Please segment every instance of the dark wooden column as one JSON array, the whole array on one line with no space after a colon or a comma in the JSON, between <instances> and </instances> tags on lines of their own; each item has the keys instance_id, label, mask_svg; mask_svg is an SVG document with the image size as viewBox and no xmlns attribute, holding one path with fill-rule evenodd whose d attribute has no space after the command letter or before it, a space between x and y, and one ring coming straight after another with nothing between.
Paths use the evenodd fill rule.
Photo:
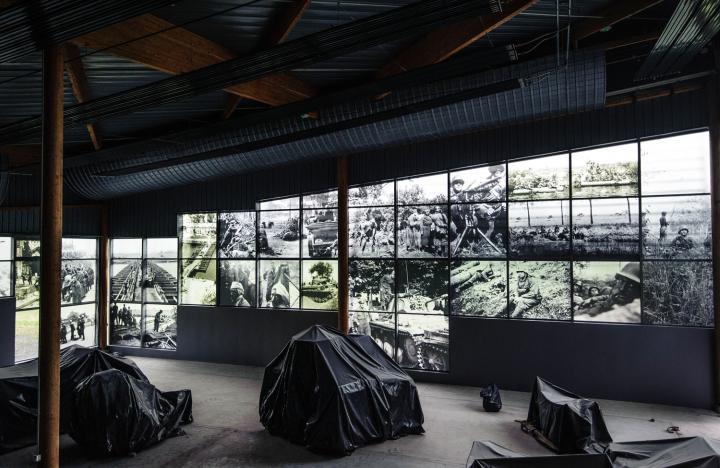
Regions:
<instances>
[{"instance_id":1,"label":"dark wooden column","mask_svg":"<svg viewBox=\"0 0 720 468\"><path fill-rule=\"evenodd\" d=\"M347 333L349 329L349 322L348 303L349 299L348 268L349 247L348 230L349 219L348 214L348 179L347 156L337 157L338 204L339 211L338 218L338 327L343 333Z\"/></svg>"},{"instance_id":2,"label":"dark wooden column","mask_svg":"<svg viewBox=\"0 0 720 468\"><path fill-rule=\"evenodd\" d=\"M106 349L108 344L108 339L107 335L108 327L108 311L109 303L108 299L109 285L109 247L108 206L104 204L100 209L101 213L100 222L99 257L98 302L99 300L98 315L98 324L99 328L98 339L98 346L102 349Z\"/></svg>"},{"instance_id":3,"label":"dark wooden column","mask_svg":"<svg viewBox=\"0 0 720 468\"><path fill-rule=\"evenodd\" d=\"M63 101L64 93L62 48L53 45L43 52L43 103L42 126L41 197L41 250L39 341L39 395L38 440L41 467L59 467L60 377L59 354L60 340L59 336L61 295L61 250L63 207Z\"/></svg>"}]
</instances>

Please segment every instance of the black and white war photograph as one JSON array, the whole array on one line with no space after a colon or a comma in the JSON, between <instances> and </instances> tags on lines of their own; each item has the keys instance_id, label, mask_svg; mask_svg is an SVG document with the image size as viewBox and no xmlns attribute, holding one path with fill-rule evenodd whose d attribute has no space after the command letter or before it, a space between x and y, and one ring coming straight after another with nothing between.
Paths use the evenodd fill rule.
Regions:
<instances>
[{"instance_id":1,"label":"black and white war photograph","mask_svg":"<svg viewBox=\"0 0 720 468\"><path fill-rule=\"evenodd\" d=\"M300 266L299 261L285 260L263 260L259 262L260 271L258 273L260 283L260 287L258 293L258 306L266 308L300 308Z\"/></svg>"},{"instance_id":2,"label":"black and white war photograph","mask_svg":"<svg viewBox=\"0 0 720 468\"><path fill-rule=\"evenodd\" d=\"M338 306L338 262L335 260L327 260L307 261L302 261L302 276L301 299L302 309L336 310Z\"/></svg>"},{"instance_id":3,"label":"black and white war photograph","mask_svg":"<svg viewBox=\"0 0 720 468\"><path fill-rule=\"evenodd\" d=\"M257 205L258 210L283 210L300 209L300 197L289 197L270 200L260 201Z\"/></svg>"},{"instance_id":4,"label":"black and white war photograph","mask_svg":"<svg viewBox=\"0 0 720 468\"><path fill-rule=\"evenodd\" d=\"M337 258L338 252L338 222L337 220L338 210L333 208L307 208L303 210L303 233L302 237L303 253L303 258Z\"/></svg>"},{"instance_id":5,"label":"black and white war photograph","mask_svg":"<svg viewBox=\"0 0 720 468\"><path fill-rule=\"evenodd\" d=\"M178 278L177 280L178 265L177 261L173 259L147 259L144 265L144 276L142 281L143 299L146 302L157 303L178 304Z\"/></svg>"},{"instance_id":6,"label":"black and white war photograph","mask_svg":"<svg viewBox=\"0 0 720 468\"><path fill-rule=\"evenodd\" d=\"M186 304L209 305L214 305L216 298L216 235L217 229L216 225L217 217L215 213L182 214L180 227L181 253L182 258L181 269L181 302Z\"/></svg>"},{"instance_id":7,"label":"black and white war photograph","mask_svg":"<svg viewBox=\"0 0 720 468\"><path fill-rule=\"evenodd\" d=\"M140 347L142 343L142 335L144 327L143 322L142 305L138 303L132 303L117 301L112 301L110 305L110 318L109 322L110 334L110 344L121 346Z\"/></svg>"},{"instance_id":8,"label":"black and white war photograph","mask_svg":"<svg viewBox=\"0 0 720 468\"><path fill-rule=\"evenodd\" d=\"M348 188L348 205L352 207L394 206L395 201L395 185L393 181L381 183Z\"/></svg>"},{"instance_id":9,"label":"black and white war photograph","mask_svg":"<svg viewBox=\"0 0 720 468\"><path fill-rule=\"evenodd\" d=\"M447 205L432 205L428 206L412 206L398 207L397 219L397 258L428 258L441 257L446 258L448 254L448 222Z\"/></svg>"},{"instance_id":10,"label":"black and white war photograph","mask_svg":"<svg viewBox=\"0 0 720 468\"><path fill-rule=\"evenodd\" d=\"M96 304L85 304L81 305L65 306L61 307L60 344L62 348L70 345L77 344L83 346L94 346L96 343Z\"/></svg>"},{"instance_id":11,"label":"black and white war photograph","mask_svg":"<svg viewBox=\"0 0 720 468\"><path fill-rule=\"evenodd\" d=\"M536 201L514 202L509 203L509 251L512 256L523 257L547 257L560 256L570 253L570 206L568 200L552 200L550 201Z\"/></svg>"},{"instance_id":12,"label":"black and white war photograph","mask_svg":"<svg viewBox=\"0 0 720 468\"><path fill-rule=\"evenodd\" d=\"M645 141L640 141L641 165L641 192L643 196L654 195L695 194L710 193L710 143L706 132L695 133Z\"/></svg>"},{"instance_id":13,"label":"black and white war photograph","mask_svg":"<svg viewBox=\"0 0 720 468\"><path fill-rule=\"evenodd\" d=\"M337 208L338 204L338 190L332 190L324 192L307 194L302 196L302 205L303 209L314 209Z\"/></svg>"},{"instance_id":14,"label":"black and white war photograph","mask_svg":"<svg viewBox=\"0 0 720 468\"><path fill-rule=\"evenodd\" d=\"M247 258L255 258L256 248L256 212L221 212L219 216L219 225L218 248L221 258L232 258L236 259Z\"/></svg>"},{"instance_id":15,"label":"black and white war photograph","mask_svg":"<svg viewBox=\"0 0 720 468\"><path fill-rule=\"evenodd\" d=\"M13 241L12 237L0 237L0 261L6 261L12 260L13 246Z\"/></svg>"},{"instance_id":16,"label":"black and white war photograph","mask_svg":"<svg viewBox=\"0 0 720 468\"><path fill-rule=\"evenodd\" d=\"M450 206L450 252L453 257L473 257L484 258L505 257L507 250L507 219L505 202L487 203L478 202L470 204L459 204Z\"/></svg>"},{"instance_id":17,"label":"black and white war photograph","mask_svg":"<svg viewBox=\"0 0 720 468\"><path fill-rule=\"evenodd\" d=\"M614 322L627 323L641 323L641 274L639 262L611 261L580 261L573 264L573 296L574 318L577 321Z\"/></svg>"},{"instance_id":18,"label":"black and white war photograph","mask_svg":"<svg viewBox=\"0 0 720 468\"><path fill-rule=\"evenodd\" d=\"M8 261L0 261L0 297L7 297L12 295L12 262Z\"/></svg>"},{"instance_id":19,"label":"black and white war photograph","mask_svg":"<svg viewBox=\"0 0 720 468\"><path fill-rule=\"evenodd\" d=\"M359 311L349 311L349 333L370 336L385 353L391 358L395 359L395 314L387 312L383 313L375 313Z\"/></svg>"},{"instance_id":20,"label":"black and white war photograph","mask_svg":"<svg viewBox=\"0 0 720 468\"><path fill-rule=\"evenodd\" d=\"M570 287L570 262L552 261L511 261L509 267L509 274L510 296L508 306L510 318L526 319L571 320Z\"/></svg>"},{"instance_id":21,"label":"black and white war photograph","mask_svg":"<svg viewBox=\"0 0 720 468\"><path fill-rule=\"evenodd\" d=\"M395 257L395 214L394 207L361 207L359 208L349 208L348 212L349 222L349 257L359 257L372 258Z\"/></svg>"},{"instance_id":22,"label":"black and white war photograph","mask_svg":"<svg viewBox=\"0 0 720 468\"><path fill-rule=\"evenodd\" d=\"M588 198L633 197L638 195L638 147L636 143L617 145L576 152L572 152L572 198Z\"/></svg>"},{"instance_id":23,"label":"black and white war photograph","mask_svg":"<svg viewBox=\"0 0 720 468\"><path fill-rule=\"evenodd\" d=\"M39 307L40 279L40 259L29 259L27 260L20 260L15 262L15 289L16 307L18 310L35 308Z\"/></svg>"},{"instance_id":24,"label":"black and white war photograph","mask_svg":"<svg viewBox=\"0 0 720 468\"><path fill-rule=\"evenodd\" d=\"M62 280L61 291L61 303L64 305L94 302L96 297L96 271L97 265L96 260L62 260L61 275Z\"/></svg>"},{"instance_id":25,"label":"black and white war photograph","mask_svg":"<svg viewBox=\"0 0 720 468\"><path fill-rule=\"evenodd\" d=\"M97 258L97 240L92 238L62 238L62 259L92 259Z\"/></svg>"},{"instance_id":26,"label":"black and white war photograph","mask_svg":"<svg viewBox=\"0 0 720 468\"><path fill-rule=\"evenodd\" d=\"M462 261L457 260L452 262L450 274L451 300L451 313L455 315L461 315L487 317L507 317L507 270L505 261L466 260Z\"/></svg>"},{"instance_id":27,"label":"black and white war photograph","mask_svg":"<svg viewBox=\"0 0 720 468\"><path fill-rule=\"evenodd\" d=\"M16 239L15 246L15 258L21 258L40 257L41 253L40 246L40 240Z\"/></svg>"},{"instance_id":28,"label":"black and white war photograph","mask_svg":"<svg viewBox=\"0 0 720 468\"><path fill-rule=\"evenodd\" d=\"M643 323L655 325L668 325L706 327L714 327L713 296L713 280L712 263L708 261L648 261L643 263L643 290L642 299Z\"/></svg>"},{"instance_id":29,"label":"black and white war photograph","mask_svg":"<svg viewBox=\"0 0 720 468\"><path fill-rule=\"evenodd\" d=\"M252 260L221 260L220 265L219 305L223 306L244 307L254 307L256 304L256 262Z\"/></svg>"},{"instance_id":30,"label":"black and white war photograph","mask_svg":"<svg viewBox=\"0 0 720 468\"><path fill-rule=\"evenodd\" d=\"M572 200L573 220L573 250L575 254L591 256L607 256L638 255L640 250L639 245L640 229L638 198L626 197L623 198Z\"/></svg>"},{"instance_id":31,"label":"black and white war photograph","mask_svg":"<svg viewBox=\"0 0 720 468\"><path fill-rule=\"evenodd\" d=\"M643 251L644 258L653 259L711 259L712 240L711 225L711 201L709 195L689 196L642 197L642 229Z\"/></svg>"},{"instance_id":32,"label":"black and white war photograph","mask_svg":"<svg viewBox=\"0 0 720 468\"><path fill-rule=\"evenodd\" d=\"M449 267L446 261L410 260L398 261L396 283L397 292L396 309L397 313L410 313L447 315L449 311L448 289Z\"/></svg>"},{"instance_id":33,"label":"black and white war photograph","mask_svg":"<svg viewBox=\"0 0 720 468\"><path fill-rule=\"evenodd\" d=\"M349 310L361 311L394 312L395 292L394 262L390 260L354 260L349 261Z\"/></svg>"},{"instance_id":34,"label":"black and white war photograph","mask_svg":"<svg viewBox=\"0 0 720 468\"><path fill-rule=\"evenodd\" d=\"M111 258L132 258L139 259L143 257L142 239L138 238L115 238L111 240Z\"/></svg>"},{"instance_id":35,"label":"black and white war photograph","mask_svg":"<svg viewBox=\"0 0 720 468\"><path fill-rule=\"evenodd\" d=\"M142 261L138 259L121 259L119 260L113 260L111 264L111 301L124 302L142 302Z\"/></svg>"},{"instance_id":36,"label":"black and white war photograph","mask_svg":"<svg viewBox=\"0 0 720 468\"><path fill-rule=\"evenodd\" d=\"M544 200L565 199L569 198L569 157L567 153L561 155L549 156L508 163L508 200Z\"/></svg>"},{"instance_id":37,"label":"black and white war photograph","mask_svg":"<svg viewBox=\"0 0 720 468\"><path fill-rule=\"evenodd\" d=\"M263 211L258 213L258 224L257 237L258 253L260 257L273 257L296 258L300 257L300 210L286 210L284 211Z\"/></svg>"},{"instance_id":38,"label":"black and white war photograph","mask_svg":"<svg viewBox=\"0 0 720 468\"><path fill-rule=\"evenodd\" d=\"M215 257L216 251L217 214L213 213L181 214L180 231L179 235L182 247L181 258L188 259Z\"/></svg>"},{"instance_id":39,"label":"black and white war photograph","mask_svg":"<svg viewBox=\"0 0 720 468\"><path fill-rule=\"evenodd\" d=\"M448 195L448 175L445 173L440 174L411 178L397 180L397 205L403 205L431 204L440 203L446 203Z\"/></svg>"},{"instance_id":40,"label":"black and white war photograph","mask_svg":"<svg viewBox=\"0 0 720 468\"><path fill-rule=\"evenodd\" d=\"M449 371L449 320L447 316L406 314L397 314L396 362L402 367L410 369L419 369L423 370L445 372Z\"/></svg>"},{"instance_id":41,"label":"black and white war photograph","mask_svg":"<svg viewBox=\"0 0 720 468\"><path fill-rule=\"evenodd\" d=\"M146 241L146 249L145 258L156 259L177 259L178 242L177 238L148 238Z\"/></svg>"},{"instance_id":42,"label":"black and white war photograph","mask_svg":"<svg viewBox=\"0 0 720 468\"><path fill-rule=\"evenodd\" d=\"M456 203L494 202L504 201L506 197L506 164L499 164L458 171L450 172L450 203Z\"/></svg>"},{"instance_id":43,"label":"black and white war photograph","mask_svg":"<svg viewBox=\"0 0 720 468\"><path fill-rule=\"evenodd\" d=\"M148 304L144 306L144 331L142 337L142 346L147 348L173 350L177 349L177 307L173 305L164 305Z\"/></svg>"}]
</instances>

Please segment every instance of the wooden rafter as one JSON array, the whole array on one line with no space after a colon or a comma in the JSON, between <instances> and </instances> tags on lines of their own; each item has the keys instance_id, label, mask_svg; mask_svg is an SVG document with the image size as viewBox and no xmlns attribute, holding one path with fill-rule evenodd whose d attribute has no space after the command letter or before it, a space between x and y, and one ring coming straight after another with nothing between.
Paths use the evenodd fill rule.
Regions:
<instances>
[{"instance_id":1,"label":"wooden rafter","mask_svg":"<svg viewBox=\"0 0 720 468\"><path fill-rule=\"evenodd\" d=\"M572 26L572 40L576 42L630 17L635 15L653 6L662 2L662 0L616 0L612 5L599 13L597 18L588 19L578 24Z\"/></svg>"},{"instance_id":2,"label":"wooden rafter","mask_svg":"<svg viewBox=\"0 0 720 468\"><path fill-rule=\"evenodd\" d=\"M8 169L13 170L13 169L39 163L41 156L41 145L37 144L20 144L18 145L0 145L0 157L8 159Z\"/></svg>"},{"instance_id":3,"label":"wooden rafter","mask_svg":"<svg viewBox=\"0 0 720 468\"><path fill-rule=\"evenodd\" d=\"M82 61L80 51L77 46L71 43L67 43L63 45L63 50L65 61L65 70L70 81L74 97L78 103L83 103L92 99L84 67ZM93 145L96 150L100 150L103 144L101 135L97 126L95 123L88 123L86 126Z\"/></svg>"}]
</instances>

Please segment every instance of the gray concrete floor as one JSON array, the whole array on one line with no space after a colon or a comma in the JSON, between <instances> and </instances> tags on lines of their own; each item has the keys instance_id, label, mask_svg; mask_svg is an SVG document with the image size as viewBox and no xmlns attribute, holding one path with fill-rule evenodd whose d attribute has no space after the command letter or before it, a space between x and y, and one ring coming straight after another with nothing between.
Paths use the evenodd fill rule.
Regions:
<instances>
[{"instance_id":1,"label":"gray concrete floor","mask_svg":"<svg viewBox=\"0 0 720 468\"><path fill-rule=\"evenodd\" d=\"M333 458L321 456L267 433L258 421L258 404L262 375L262 368L145 358L134 358L153 383L162 390L190 388L193 393L195 423L184 427L188 435L167 440L132 457L99 460L86 458L69 436L61 436L62 466L85 467L109 466L126 467L149 466L155 467L314 466L343 467L463 467L473 440L490 440L522 453L537 455L549 453L530 436L523 433L515 420L525 419L529 400L529 393L502 391L503 409L500 413L487 413L483 411L478 388L418 383L425 419L425 435L407 437L361 448L349 457ZM720 440L720 417L711 411L656 405L600 400L601 407L610 431L616 441L641 440L700 435ZM35 466L30 459L36 448L30 447L0 457L0 467ZM680 435L669 434L665 429L672 425L680 426Z\"/></svg>"}]
</instances>

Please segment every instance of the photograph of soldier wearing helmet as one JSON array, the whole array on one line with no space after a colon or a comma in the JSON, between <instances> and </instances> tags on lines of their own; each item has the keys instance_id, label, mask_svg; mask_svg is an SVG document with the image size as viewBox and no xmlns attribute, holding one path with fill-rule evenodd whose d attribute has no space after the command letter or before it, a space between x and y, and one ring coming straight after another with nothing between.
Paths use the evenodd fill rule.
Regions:
<instances>
[{"instance_id":1,"label":"photograph of soldier wearing helmet","mask_svg":"<svg viewBox=\"0 0 720 468\"><path fill-rule=\"evenodd\" d=\"M264 260L259 262L259 274L260 288L258 292L258 306L264 308L300 308L300 286L299 282L300 272L300 268L299 261L283 260Z\"/></svg>"},{"instance_id":2,"label":"photograph of soldier wearing helmet","mask_svg":"<svg viewBox=\"0 0 720 468\"><path fill-rule=\"evenodd\" d=\"M349 264L349 309L357 311L371 311L394 312L395 291L394 262L386 260L351 260Z\"/></svg>"},{"instance_id":3,"label":"photograph of soldier wearing helmet","mask_svg":"<svg viewBox=\"0 0 720 468\"><path fill-rule=\"evenodd\" d=\"M335 310L338 306L338 274L337 261L332 260L328 261L302 261L302 273L301 302L303 309Z\"/></svg>"},{"instance_id":4,"label":"photograph of soldier wearing helmet","mask_svg":"<svg viewBox=\"0 0 720 468\"><path fill-rule=\"evenodd\" d=\"M508 163L508 196L510 201L567 199L570 195L569 190L569 161L567 153L562 155L550 156Z\"/></svg>"},{"instance_id":5,"label":"photograph of soldier wearing helmet","mask_svg":"<svg viewBox=\"0 0 720 468\"><path fill-rule=\"evenodd\" d=\"M508 303L509 317L513 318L559 320L570 320L570 266L568 262L540 261L532 261L516 262L510 262L509 271L510 298Z\"/></svg>"},{"instance_id":6,"label":"photograph of soldier wearing helmet","mask_svg":"<svg viewBox=\"0 0 720 468\"><path fill-rule=\"evenodd\" d=\"M638 255L640 250L639 245L639 207L638 198L628 198L572 200L573 220L573 250L575 254L590 256L626 255Z\"/></svg>"},{"instance_id":7,"label":"photograph of soldier wearing helmet","mask_svg":"<svg viewBox=\"0 0 720 468\"><path fill-rule=\"evenodd\" d=\"M84 346L95 346L95 326L96 308L95 304L86 304L78 306L66 306L61 308L61 317L60 340L61 348L74 344L78 344Z\"/></svg>"},{"instance_id":8,"label":"photograph of soldier wearing helmet","mask_svg":"<svg viewBox=\"0 0 720 468\"><path fill-rule=\"evenodd\" d=\"M255 212L232 212L228 213L220 213L219 218L219 235L218 247L221 258L255 258L256 242L256 216Z\"/></svg>"},{"instance_id":9,"label":"photograph of soldier wearing helmet","mask_svg":"<svg viewBox=\"0 0 720 468\"><path fill-rule=\"evenodd\" d=\"M409 205L428 204L447 203L448 183L447 173L433 175L406 179L397 180L397 199L398 205Z\"/></svg>"},{"instance_id":10,"label":"photograph of soldier wearing helmet","mask_svg":"<svg viewBox=\"0 0 720 468\"><path fill-rule=\"evenodd\" d=\"M348 192L348 203L350 207L363 207L386 206L393 206L395 201L395 186L394 182L388 182L384 183L374 184L350 188Z\"/></svg>"},{"instance_id":11,"label":"photograph of soldier wearing helmet","mask_svg":"<svg viewBox=\"0 0 720 468\"><path fill-rule=\"evenodd\" d=\"M223 306L244 307L254 307L256 304L256 299L255 268L256 262L251 260L225 260L220 262L220 276L219 305Z\"/></svg>"},{"instance_id":12,"label":"photograph of soldier wearing helmet","mask_svg":"<svg viewBox=\"0 0 720 468\"><path fill-rule=\"evenodd\" d=\"M86 302L92 302L95 300L96 278L95 270L97 265L95 260L63 260L61 270L62 283L61 290L61 302L63 305L68 304L78 304Z\"/></svg>"},{"instance_id":13,"label":"photograph of soldier wearing helmet","mask_svg":"<svg viewBox=\"0 0 720 468\"><path fill-rule=\"evenodd\" d=\"M396 283L397 287L396 310L399 313L436 314L445 315L449 314L448 294L448 263L443 261L404 260L406 261L398 261Z\"/></svg>"},{"instance_id":14,"label":"photograph of soldier wearing helmet","mask_svg":"<svg viewBox=\"0 0 720 468\"><path fill-rule=\"evenodd\" d=\"M506 192L505 164L498 165L488 166L454 172L450 173L450 199L451 203L496 202L505 200Z\"/></svg>"},{"instance_id":15,"label":"photograph of soldier wearing helmet","mask_svg":"<svg viewBox=\"0 0 720 468\"><path fill-rule=\"evenodd\" d=\"M303 212L303 258L337 258L338 252L338 210L327 207L319 207L321 208L305 209Z\"/></svg>"},{"instance_id":16,"label":"photograph of soldier wearing helmet","mask_svg":"<svg viewBox=\"0 0 720 468\"><path fill-rule=\"evenodd\" d=\"M467 261L454 261L451 265L450 285L451 289L451 310L453 315L462 315L492 317L507 317L507 276L506 263L502 261L487 261L469 260Z\"/></svg>"},{"instance_id":17,"label":"photograph of soldier wearing helmet","mask_svg":"<svg viewBox=\"0 0 720 468\"><path fill-rule=\"evenodd\" d=\"M396 255L400 258L421 258L448 257L448 219L446 205L433 205L431 206L414 206L398 207L397 240L398 247Z\"/></svg>"},{"instance_id":18,"label":"photograph of soldier wearing helmet","mask_svg":"<svg viewBox=\"0 0 720 468\"><path fill-rule=\"evenodd\" d=\"M288 210L284 211L278 211L258 212L258 218L257 243L258 253L260 257L275 257L298 258L300 254L300 212L296 210Z\"/></svg>"},{"instance_id":19,"label":"photograph of soldier wearing helmet","mask_svg":"<svg viewBox=\"0 0 720 468\"><path fill-rule=\"evenodd\" d=\"M537 201L515 202L509 203L510 244L509 248L511 256L524 257L542 257L563 255L569 253L570 247L570 218L569 201L563 200L555 201Z\"/></svg>"},{"instance_id":20,"label":"photograph of soldier wearing helmet","mask_svg":"<svg viewBox=\"0 0 720 468\"><path fill-rule=\"evenodd\" d=\"M648 261L643 263L643 323L657 325L669 325L707 327L714 327L713 298L713 284L712 263L703 261Z\"/></svg>"},{"instance_id":21,"label":"photograph of soldier wearing helmet","mask_svg":"<svg viewBox=\"0 0 720 468\"><path fill-rule=\"evenodd\" d=\"M397 314L396 354L395 359L402 368L417 369L444 372L449 371L449 321L447 316L406 314Z\"/></svg>"},{"instance_id":22,"label":"photograph of soldier wearing helmet","mask_svg":"<svg viewBox=\"0 0 720 468\"><path fill-rule=\"evenodd\" d=\"M640 266L639 262L595 261L588 262L582 261L573 263L573 289L574 319L578 321L637 323L641 322L641 285Z\"/></svg>"},{"instance_id":23,"label":"photograph of soldier wearing helmet","mask_svg":"<svg viewBox=\"0 0 720 468\"><path fill-rule=\"evenodd\" d=\"M172 350L177 349L177 307L175 306L149 304L144 306L144 332L142 336L142 346L148 348Z\"/></svg>"},{"instance_id":24,"label":"photograph of soldier wearing helmet","mask_svg":"<svg viewBox=\"0 0 720 468\"><path fill-rule=\"evenodd\" d=\"M109 325L110 331L110 343L114 345L136 347L140 347L143 327L142 318L142 308L141 304L134 304L116 301L112 301L110 308L110 321Z\"/></svg>"},{"instance_id":25,"label":"photograph of soldier wearing helmet","mask_svg":"<svg viewBox=\"0 0 720 468\"><path fill-rule=\"evenodd\" d=\"M363 208L349 208L349 257L369 257L373 258L386 257L395 257L395 238L394 207L363 207Z\"/></svg>"},{"instance_id":26,"label":"photograph of soldier wearing helmet","mask_svg":"<svg viewBox=\"0 0 720 468\"><path fill-rule=\"evenodd\" d=\"M709 196L696 196L682 197L644 197L642 203L642 221L643 253L645 258L660 259L711 259L712 238L711 227L711 208Z\"/></svg>"},{"instance_id":27,"label":"photograph of soldier wearing helmet","mask_svg":"<svg viewBox=\"0 0 720 468\"><path fill-rule=\"evenodd\" d=\"M495 203L475 203L454 205L450 205L450 252L453 257L476 257L485 258L502 257L506 256L507 226L506 205L504 201Z\"/></svg>"},{"instance_id":28,"label":"photograph of soldier wearing helmet","mask_svg":"<svg viewBox=\"0 0 720 468\"><path fill-rule=\"evenodd\" d=\"M572 198L626 197L638 195L638 155L636 142L627 144L617 145L572 153Z\"/></svg>"}]
</instances>

